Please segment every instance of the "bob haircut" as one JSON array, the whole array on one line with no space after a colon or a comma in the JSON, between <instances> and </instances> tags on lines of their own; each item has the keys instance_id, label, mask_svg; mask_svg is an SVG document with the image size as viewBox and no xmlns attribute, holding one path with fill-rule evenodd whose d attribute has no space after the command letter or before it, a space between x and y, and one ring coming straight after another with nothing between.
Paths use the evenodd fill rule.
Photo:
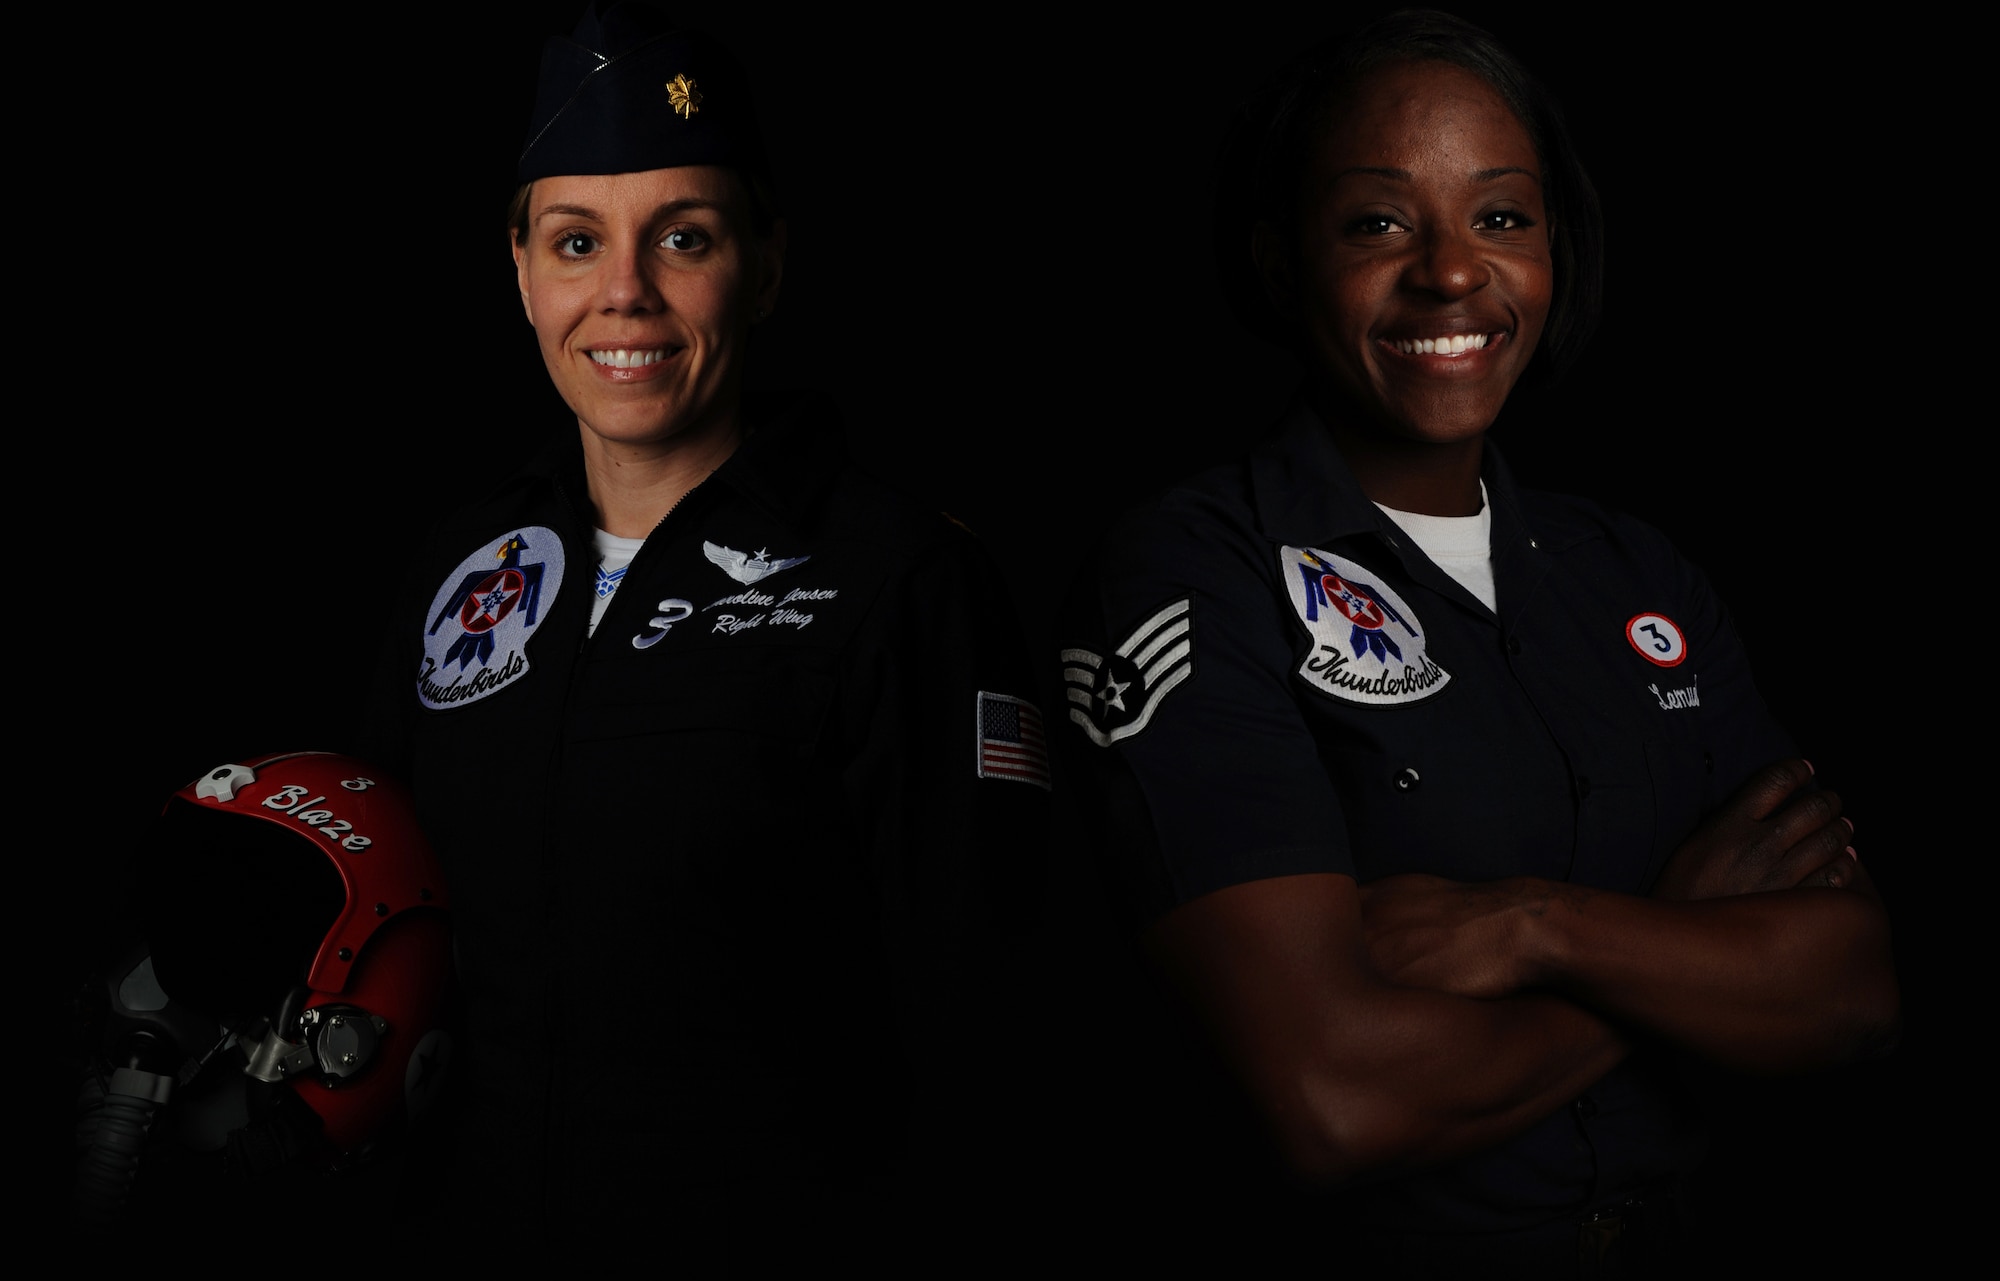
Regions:
<instances>
[{"instance_id":1,"label":"bob haircut","mask_svg":"<svg viewBox=\"0 0 2000 1281\"><path fill-rule=\"evenodd\" d=\"M1602 217L1597 194L1577 157L1558 104L1548 90L1489 33L1455 16L1425 9L1396 12L1308 50L1253 95L1233 120L1219 160L1215 244L1223 292L1241 322L1261 336L1289 347L1297 341L1292 322L1271 303L1252 257L1252 239L1259 223L1268 223L1290 239L1299 232L1299 192L1314 141L1326 126L1329 112L1344 90L1378 68L1407 62L1441 61L1472 71L1502 97L1528 131L1542 165L1555 291L1535 365L1541 381L1552 381L1570 366L1596 326L1602 299Z\"/></svg>"}]
</instances>

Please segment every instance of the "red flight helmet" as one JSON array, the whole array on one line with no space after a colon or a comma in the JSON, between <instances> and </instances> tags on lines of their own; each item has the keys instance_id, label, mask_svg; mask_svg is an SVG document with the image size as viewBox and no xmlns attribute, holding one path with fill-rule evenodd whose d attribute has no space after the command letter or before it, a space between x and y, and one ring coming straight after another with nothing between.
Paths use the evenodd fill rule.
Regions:
<instances>
[{"instance_id":1,"label":"red flight helmet","mask_svg":"<svg viewBox=\"0 0 2000 1281\"><path fill-rule=\"evenodd\" d=\"M215 767L175 794L162 811L160 844L144 861L149 948L158 986L175 1002L235 1028L252 1078L289 1084L320 1118L329 1161L354 1155L422 1110L436 1093L450 1048L442 1023L452 967L448 896L440 863L418 826L408 791L359 759L325 752L295 752Z\"/></svg>"}]
</instances>

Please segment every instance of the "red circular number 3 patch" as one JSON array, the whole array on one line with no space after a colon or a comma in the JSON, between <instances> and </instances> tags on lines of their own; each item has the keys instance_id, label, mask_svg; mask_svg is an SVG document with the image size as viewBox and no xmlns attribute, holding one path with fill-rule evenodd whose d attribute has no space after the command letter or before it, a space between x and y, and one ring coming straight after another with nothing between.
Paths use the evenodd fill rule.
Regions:
<instances>
[{"instance_id":1,"label":"red circular number 3 patch","mask_svg":"<svg viewBox=\"0 0 2000 1281\"><path fill-rule=\"evenodd\" d=\"M1635 651L1650 662L1663 667L1678 666L1686 656L1686 646L1683 632L1672 620L1659 613L1640 613L1626 623L1625 635Z\"/></svg>"}]
</instances>

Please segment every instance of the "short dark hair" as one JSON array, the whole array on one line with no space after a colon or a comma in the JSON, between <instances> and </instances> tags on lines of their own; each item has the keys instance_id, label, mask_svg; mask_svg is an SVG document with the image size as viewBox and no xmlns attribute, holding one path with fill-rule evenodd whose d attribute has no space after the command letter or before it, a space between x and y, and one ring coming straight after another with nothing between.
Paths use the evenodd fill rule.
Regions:
<instances>
[{"instance_id":1,"label":"short dark hair","mask_svg":"<svg viewBox=\"0 0 2000 1281\"><path fill-rule=\"evenodd\" d=\"M1438 61L1461 67L1481 77L1509 106L1527 130L1543 167L1542 187L1549 220L1555 291L1535 364L1551 380L1570 365L1596 326L1602 300L1603 228L1598 196L1577 156L1557 101L1535 76L1487 31L1452 15L1427 9L1395 12L1307 51L1256 92L1233 120L1219 161L1214 243L1225 295L1241 322L1260 335L1290 345L1296 338L1291 322L1272 305L1252 256L1252 240L1260 222L1287 229L1298 227L1298 199L1313 146L1331 106L1346 89L1376 69L1409 62Z\"/></svg>"}]
</instances>

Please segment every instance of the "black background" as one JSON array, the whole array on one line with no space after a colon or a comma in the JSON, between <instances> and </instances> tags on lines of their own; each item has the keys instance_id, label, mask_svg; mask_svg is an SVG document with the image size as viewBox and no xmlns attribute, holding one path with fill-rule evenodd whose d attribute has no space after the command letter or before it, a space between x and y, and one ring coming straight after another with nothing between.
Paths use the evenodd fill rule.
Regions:
<instances>
[{"instance_id":1,"label":"black background","mask_svg":"<svg viewBox=\"0 0 2000 1281\"><path fill-rule=\"evenodd\" d=\"M167 791L220 760L344 739L411 539L572 423L549 385L516 292L501 222L543 35L569 28L576 3L405 11L326 6L257 15L155 14L113 34L94 68L48 98L52 117L77 121L107 94L131 122L123 143L68 164L47 202L88 248L59 274L67 321L89 351L49 353L27 497L54 497L70 539L51 670L31 681L45 736L87 783L90 844L55 856L67 965L113 936L103 889ZM1889 86L1855 68L1897 61L1872 35L1662 19L1638 41L1570 21L1481 17L1557 88L1603 196L1610 230L1608 320L1568 384L1495 430L1524 484L1585 493L1664 527L1732 604L1769 699L1857 822L1857 844L1895 914L1909 1031L1897 1057L1805 1081L1747 1083L1715 1176L1806 1247L1903 1245L1948 1192L1923 1174L1957 1093L1946 915L1934 855L1957 848L1952 754L1916 727L1963 685L1945 597L1926 566L1925 443L1904 426L1937 424L1902 378L1889 340L1916 257L1855 226L1886 211L1861 191L1892 136ZM785 196L792 241L783 298L753 357L760 378L833 393L864 466L979 530L1043 653L1071 567L1115 513L1176 476L1241 451L1291 398L1293 364L1240 329L1222 308L1209 246L1210 164L1229 108L1290 52L1365 15L1337 5L1294 18L1242 4L1195 26L1010 11L899 22L854 8L803 19L745 6L699 19L750 65Z\"/></svg>"}]
</instances>

